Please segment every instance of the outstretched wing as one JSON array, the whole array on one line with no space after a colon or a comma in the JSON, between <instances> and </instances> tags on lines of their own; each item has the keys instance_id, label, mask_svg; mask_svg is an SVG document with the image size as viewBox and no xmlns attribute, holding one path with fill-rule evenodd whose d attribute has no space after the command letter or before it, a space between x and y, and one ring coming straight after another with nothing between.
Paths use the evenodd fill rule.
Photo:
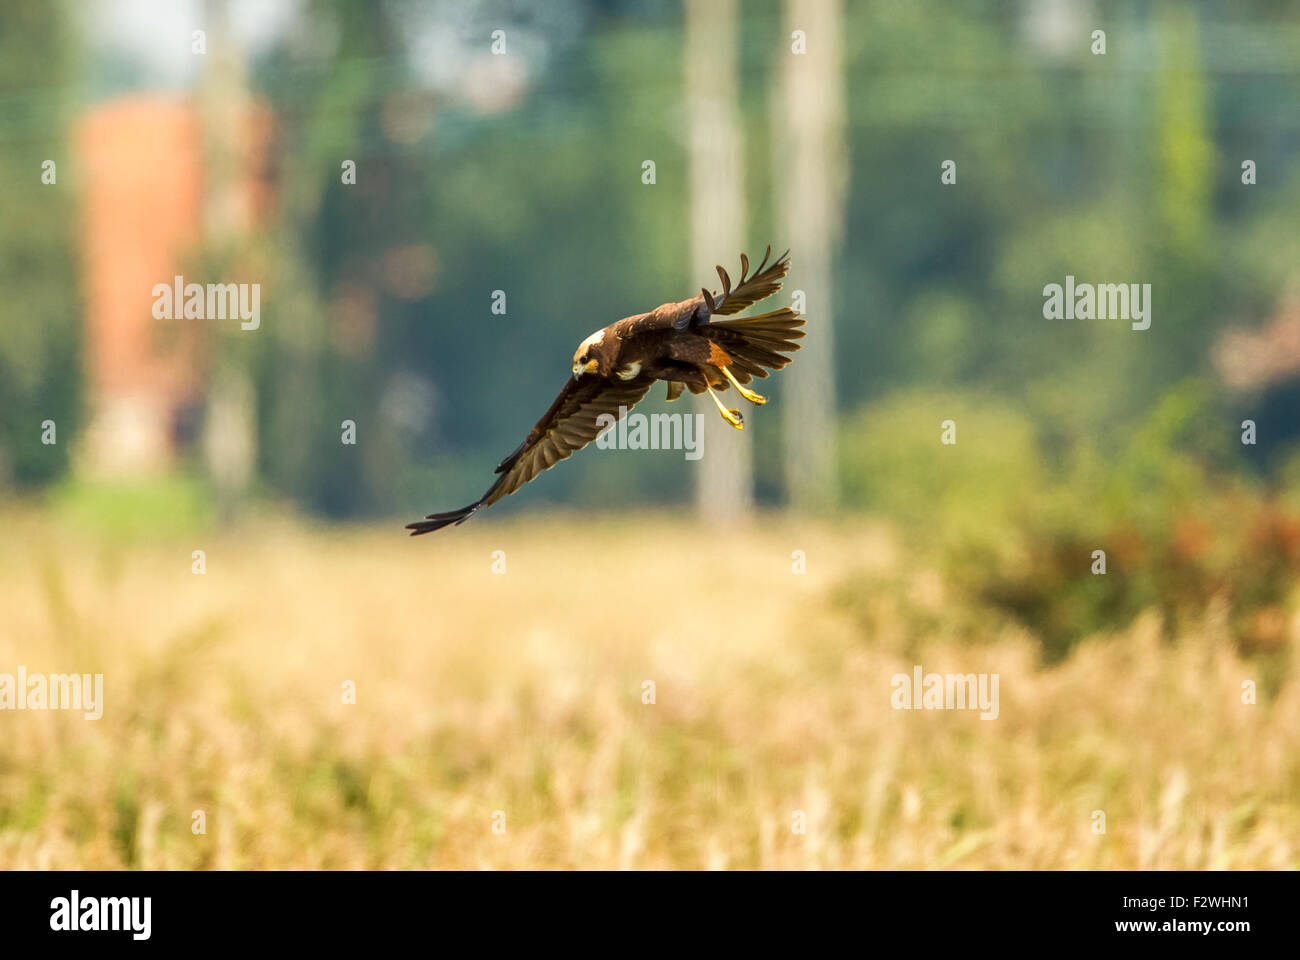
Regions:
<instances>
[{"instance_id":1,"label":"outstretched wing","mask_svg":"<svg viewBox=\"0 0 1300 960\"><path fill-rule=\"evenodd\" d=\"M772 249L769 245L762 261L752 276L747 277L749 266L748 257L741 253L741 278L736 287L732 290L729 276L722 266L718 265L716 269L723 286L721 297L706 290L701 292L705 302L710 305L710 314L732 315L772 295L780 289L790 265L788 250L769 266L764 269Z\"/></svg>"},{"instance_id":2,"label":"outstretched wing","mask_svg":"<svg viewBox=\"0 0 1300 960\"><path fill-rule=\"evenodd\" d=\"M493 504L594 440L608 421L598 422L605 413L617 420L640 401L653 383L655 378L642 377L627 381L612 381L588 373L577 380L570 378L547 412L532 429L521 445L496 467L497 479L480 500L454 511L428 515L425 520L406 525L413 536L434 531L449 525L462 523L480 508Z\"/></svg>"},{"instance_id":3,"label":"outstretched wing","mask_svg":"<svg viewBox=\"0 0 1300 960\"><path fill-rule=\"evenodd\" d=\"M757 302L769 297L780 289L790 265L788 250L769 266L765 265L772 251L769 245L762 261L750 277L749 272L749 261L745 254L741 254L741 278L733 290L730 278L725 269L719 264L716 269L723 286L722 294L702 289L701 296L696 298L699 305L696 309L679 315L674 320L673 326L684 331L691 321L708 322L711 315L729 315L737 313Z\"/></svg>"},{"instance_id":4,"label":"outstretched wing","mask_svg":"<svg viewBox=\"0 0 1300 960\"><path fill-rule=\"evenodd\" d=\"M683 301L666 303L649 312L624 318L615 327L623 338L631 338L646 332L672 329L686 332L692 325L708 323L712 315L727 315L734 314L778 291L789 269L789 250L768 267L771 250L769 245L762 262L752 276L749 275L749 260L745 254L741 254L741 281L733 288L727 271L719 264L716 269L723 286L722 294L702 288L701 294Z\"/></svg>"}]
</instances>

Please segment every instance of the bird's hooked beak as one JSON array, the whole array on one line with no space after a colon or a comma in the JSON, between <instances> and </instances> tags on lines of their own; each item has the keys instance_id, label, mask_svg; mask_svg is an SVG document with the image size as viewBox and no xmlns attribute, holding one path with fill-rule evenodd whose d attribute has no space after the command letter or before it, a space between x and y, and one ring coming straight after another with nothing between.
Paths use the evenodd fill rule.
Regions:
<instances>
[{"instance_id":1,"label":"bird's hooked beak","mask_svg":"<svg viewBox=\"0 0 1300 960\"><path fill-rule=\"evenodd\" d=\"M585 373L596 373L599 365L597 360L588 360L585 364L575 361L572 367L573 376L575 380L579 378Z\"/></svg>"}]
</instances>

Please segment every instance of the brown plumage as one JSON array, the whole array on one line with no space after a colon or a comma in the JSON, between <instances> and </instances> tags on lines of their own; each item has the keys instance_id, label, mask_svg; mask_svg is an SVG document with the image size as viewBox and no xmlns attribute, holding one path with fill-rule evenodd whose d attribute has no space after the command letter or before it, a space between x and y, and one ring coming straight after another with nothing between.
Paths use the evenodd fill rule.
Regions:
<instances>
[{"instance_id":1,"label":"brown plumage","mask_svg":"<svg viewBox=\"0 0 1300 960\"><path fill-rule=\"evenodd\" d=\"M714 392L732 385L750 402L760 404L766 400L743 385L791 362L786 354L800 348L793 341L804 336L804 317L786 308L747 318L715 319L730 316L778 292L789 268L788 252L767 267L771 247L751 277L748 258L742 253L740 280L733 289L728 272L717 266L722 293L702 288L701 295L620 320L585 338L573 358L572 377L520 446L496 467L497 478L481 499L458 510L434 514L406 526L414 536L464 522L479 509L493 504L596 438L603 427L598 418L607 414L617 419L639 402L658 379L667 382L667 400L675 400L686 388L697 394L709 391L725 421L739 429L744 425L738 410L725 408Z\"/></svg>"}]
</instances>

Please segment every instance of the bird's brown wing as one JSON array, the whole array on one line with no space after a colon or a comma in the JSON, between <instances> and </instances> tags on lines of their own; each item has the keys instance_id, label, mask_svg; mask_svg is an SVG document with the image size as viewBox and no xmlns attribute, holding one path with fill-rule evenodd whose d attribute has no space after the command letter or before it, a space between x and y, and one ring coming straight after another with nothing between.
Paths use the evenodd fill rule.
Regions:
<instances>
[{"instance_id":1,"label":"bird's brown wing","mask_svg":"<svg viewBox=\"0 0 1300 960\"><path fill-rule=\"evenodd\" d=\"M741 274L739 283L733 288L727 271L719 264L716 269L723 286L722 294L702 288L701 295L678 304L665 304L647 316L646 326L671 327L678 330L686 330L693 323L707 323L711 316L735 314L777 292L789 270L789 251L783 254L768 267L767 263L771 250L770 245L753 275L749 275L749 260L745 254L741 254Z\"/></svg>"},{"instance_id":2,"label":"bird's brown wing","mask_svg":"<svg viewBox=\"0 0 1300 960\"><path fill-rule=\"evenodd\" d=\"M715 268L723 285L723 292L721 296L702 290L702 296L709 305L711 315L729 315L737 313L753 304L770 296L780 289L790 265L788 250L769 266L765 266L772 250L769 245L762 261L752 276L748 276L749 262L745 254L741 254L741 279L733 290L727 273L720 265Z\"/></svg>"},{"instance_id":3,"label":"bird's brown wing","mask_svg":"<svg viewBox=\"0 0 1300 960\"><path fill-rule=\"evenodd\" d=\"M407 524L412 536L430 532L452 524L462 523L480 508L493 504L594 440L606 424L598 422L602 414L608 414L616 420L640 401L654 382L654 377L640 377L627 381L611 380L589 374L577 379L569 379L551 407L533 428L520 446L496 467L498 478L479 501L454 511L428 515L425 520Z\"/></svg>"}]
</instances>

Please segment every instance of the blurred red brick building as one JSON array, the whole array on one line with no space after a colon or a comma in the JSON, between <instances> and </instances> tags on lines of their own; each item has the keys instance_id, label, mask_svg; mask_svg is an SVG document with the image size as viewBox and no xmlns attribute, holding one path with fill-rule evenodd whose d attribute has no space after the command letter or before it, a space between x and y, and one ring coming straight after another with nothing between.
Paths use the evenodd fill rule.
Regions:
<instances>
[{"instance_id":1,"label":"blurred red brick building","mask_svg":"<svg viewBox=\"0 0 1300 960\"><path fill-rule=\"evenodd\" d=\"M82 266L86 296L85 365L90 421L79 460L83 470L110 475L166 470L174 462L180 412L201 400L205 384L207 344L216 333L205 321L153 318L154 286L184 274L218 219L222 240L247 229L267 196L256 174L268 124L265 112L235 107L245 121L230 132L235 141L233 173L215 179L205 164L203 110L212 106L203 102L150 96L131 96L93 107L78 122L73 137L82 172ZM186 276L186 282L218 282L229 278Z\"/></svg>"}]
</instances>

